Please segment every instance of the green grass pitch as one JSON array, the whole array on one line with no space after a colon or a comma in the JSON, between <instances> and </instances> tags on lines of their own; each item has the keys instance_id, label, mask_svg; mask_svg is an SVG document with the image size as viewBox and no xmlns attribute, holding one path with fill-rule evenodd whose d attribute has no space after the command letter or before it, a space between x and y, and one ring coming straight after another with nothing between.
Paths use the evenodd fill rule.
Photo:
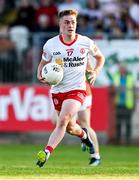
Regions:
<instances>
[{"instance_id":1,"label":"green grass pitch","mask_svg":"<svg viewBox=\"0 0 139 180\"><path fill-rule=\"evenodd\" d=\"M81 152L80 145L64 145L60 144L55 150L51 156L47 164L42 168L37 167L35 164L36 159L36 155L39 150L43 149L44 145L39 145L33 144L35 145L21 144L23 145L16 144L10 145L6 145L0 144L0 180L12 180L16 179L21 180L55 180L62 179L66 180L68 179L77 180L75 179L82 180L88 180L86 179L95 180L99 179L103 180L107 179L126 180L130 179L131 180L136 179L134 180L139 180L139 147L135 146L116 146L104 145L100 147L101 154L102 160L102 164L97 167L90 167L88 164L89 157L87 152Z\"/></svg>"}]
</instances>

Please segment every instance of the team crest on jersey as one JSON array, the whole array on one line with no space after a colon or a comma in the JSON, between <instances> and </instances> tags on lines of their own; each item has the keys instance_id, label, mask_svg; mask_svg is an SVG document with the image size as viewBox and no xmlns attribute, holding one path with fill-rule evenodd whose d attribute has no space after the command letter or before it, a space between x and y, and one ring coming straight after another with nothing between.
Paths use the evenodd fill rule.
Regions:
<instances>
[{"instance_id":1,"label":"team crest on jersey","mask_svg":"<svg viewBox=\"0 0 139 180\"><path fill-rule=\"evenodd\" d=\"M84 54L85 53L85 49L83 48L81 48L80 51L81 54Z\"/></svg>"},{"instance_id":2,"label":"team crest on jersey","mask_svg":"<svg viewBox=\"0 0 139 180\"><path fill-rule=\"evenodd\" d=\"M68 57L69 55L70 57L73 53L74 49L72 48L68 49L66 49Z\"/></svg>"},{"instance_id":3,"label":"team crest on jersey","mask_svg":"<svg viewBox=\"0 0 139 180\"><path fill-rule=\"evenodd\" d=\"M62 65L63 65L63 59L59 58L56 58L55 61L57 64Z\"/></svg>"}]
</instances>

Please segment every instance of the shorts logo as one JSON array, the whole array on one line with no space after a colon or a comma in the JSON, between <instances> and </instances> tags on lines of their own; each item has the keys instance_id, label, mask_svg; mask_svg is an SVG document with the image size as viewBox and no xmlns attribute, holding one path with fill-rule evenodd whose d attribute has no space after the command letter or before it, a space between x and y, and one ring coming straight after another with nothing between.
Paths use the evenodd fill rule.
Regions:
<instances>
[{"instance_id":1,"label":"shorts logo","mask_svg":"<svg viewBox=\"0 0 139 180\"><path fill-rule=\"evenodd\" d=\"M58 105L59 102L58 99L54 98L54 100L53 100L55 105Z\"/></svg>"}]
</instances>

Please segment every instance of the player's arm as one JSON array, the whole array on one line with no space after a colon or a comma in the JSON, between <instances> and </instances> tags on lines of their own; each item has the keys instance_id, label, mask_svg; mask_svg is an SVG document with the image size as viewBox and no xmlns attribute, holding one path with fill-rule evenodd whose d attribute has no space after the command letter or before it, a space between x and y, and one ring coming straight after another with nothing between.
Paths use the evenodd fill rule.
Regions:
<instances>
[{"instance_id":1,"label":"player's arm","mask_svg":"<svg viewBox=\"0 0 139 180\"><path fill-rule=\"evenodd\" d=\"M52 57L50 52L49 51L49 47L48 43L44 43L46 44L43 46L43 51L40 63L39 63L37 71L37 79L41 82L49 85L46 80L46 79L42 77L41 72L42 74L42 69L44 66L45 65L51 62Z\"/></svg>"},{"instance_id":2,"label":"player's arm","mask_svg":"<svg viewBox=\"0 0 139 180\"><path fill-rule=\"evenodd\" d=\"M95 81L97 76L101 70L103 66L105 61L105 57L104 56L100 50L96 45L94 45L91 47L91 51L95 59L96 59L96 63L94 68L90 70L86 70L89 72L88 80L89 78L90 82L90 83L92 87Z\"/></svg>"},{"instance_id":3,"label":"player's arm","mask_svg":"<svg viewBox=\"0 0 139 180\"><path fill-rule=\"evenodd\" d=\"M43 66L49 63L51 61L46 61L42 59L41 60L38 66L37 73L37 77L39 81L43 83L47 83L45 79L45 78L42 77L41 74Z\"/></svg>"}]
</instances>

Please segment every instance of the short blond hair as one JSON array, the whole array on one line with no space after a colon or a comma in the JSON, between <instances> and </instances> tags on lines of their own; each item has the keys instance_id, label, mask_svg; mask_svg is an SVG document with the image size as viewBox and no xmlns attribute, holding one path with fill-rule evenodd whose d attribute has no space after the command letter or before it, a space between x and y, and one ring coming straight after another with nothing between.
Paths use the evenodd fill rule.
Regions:
<instances>
[{"instance_id":1,"label":"short blond hair","mask_svg":"<svg viewBox=\"0 0 139 180\"><path fill-rule=\"evenodd\" d=\"M71 15L75 15L77 18L78 14L78 11L71 9L67 10L64 10L59 12L58 15L59 19L65 16Z\"/></svg>"}]
</instances>

